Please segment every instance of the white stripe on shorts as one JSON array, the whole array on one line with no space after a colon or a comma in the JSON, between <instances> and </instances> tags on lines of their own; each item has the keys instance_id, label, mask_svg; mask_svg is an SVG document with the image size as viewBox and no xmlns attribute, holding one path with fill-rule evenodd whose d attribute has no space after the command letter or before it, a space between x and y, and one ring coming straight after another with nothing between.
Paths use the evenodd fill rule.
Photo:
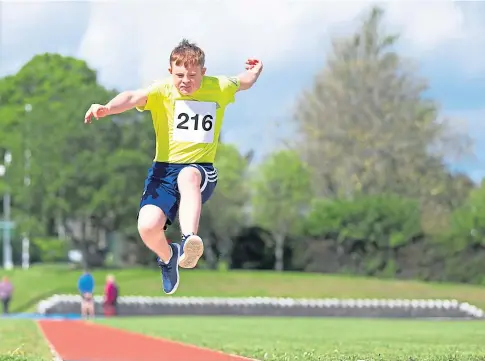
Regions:
<instances>
[{"instance_id":1,"label":"white stripe on shorts","mask_svg":"<svg viewBox=\"0 0 485 361\"><path fill-rule=\"evenodd\" d=\"M201 194L205 189L207 187L207 183L209 182L213 183L217 181L218 179L218 173L216 168L215 167L213 171L207 171L203 166L199 166L196 164L191 164L191 166L193 166L197 168L198 169L202 169L204 173L204 181L200 189Z\"/></svg>"}]
</instances>

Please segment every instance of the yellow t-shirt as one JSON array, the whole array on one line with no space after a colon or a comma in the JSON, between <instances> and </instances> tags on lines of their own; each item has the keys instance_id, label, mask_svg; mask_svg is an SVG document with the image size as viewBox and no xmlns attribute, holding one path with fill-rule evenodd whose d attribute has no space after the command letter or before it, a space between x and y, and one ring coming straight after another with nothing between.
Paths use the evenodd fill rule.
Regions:
<instances>
[{"instance_id":1,"label":"yellow t-shirt","mask_svg":"<svg viewBox=\"0 0 485 361\"><path fill-rule=\"evenodd\" d=\"M239 88L240 84L237 78L222 76L204 76L200 88L192 94L187 96L181 95L173 84L170 77L166 78L159 82L155 83L150 87L146 106L136 108L140 111L148 110L151 112L156 139L156 151L154 161L180 164L199 163L213 163L215 158L219 136L226 106L235 101L235 94Z\"/></svg>"}]
</instances>

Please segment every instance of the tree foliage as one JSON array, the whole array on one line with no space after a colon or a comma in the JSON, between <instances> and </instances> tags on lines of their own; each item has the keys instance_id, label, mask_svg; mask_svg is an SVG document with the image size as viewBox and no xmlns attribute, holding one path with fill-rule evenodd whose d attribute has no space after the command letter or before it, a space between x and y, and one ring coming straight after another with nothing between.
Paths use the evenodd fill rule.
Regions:
<instances>
[{"instance_id":1,"label":"tree foliage","mask_svg":"<svg viewBox=\"0 0 485 361\"><path fill-rule=\"evenodd\" d=\"M283 252L285 238L296 231L300 221L304 217L312 195L309 170L301 160L298 154L293 151L286 150L274 153L256 169L253 186L254 191L253 200L254 222L271 231L275 245L275 269L281 271L284 267L283 262L284 256Z\"/></svg>"},{"instance_id":2,"label":"tree foliage","mask_svg":"<svg viewBox=\"0 0 485 361\"><path fill-rule=\"evenodd\" d=\"M418 76L411 62L397 54L394 48L399 36L386 33L382 28L383 11L375 7L353 36L335 40L326 65L316 77L313 86L300 97L295 112L295 123L300 137L296 146L314 171L317 195L333 198L351 198L358 194L396 193L401 195L426 199L447 194L447 172L444 166L444 150L453 154L467 144L466 139L452 137L446 122L438 121L439 106L424 95L428 88L425 80Z\"/></svg>"},{"instance_id":3,"label":"tree foliage","mask_svg":"<svg viewBox=\"0 0 485 361\"><path fill-rule=\"evenodd\" d=\"M137 207L148 157L153 148L153 137L148 134L151 125L147 118L131 113L100 121L89 127L83 124L83 111L93 102L105 102L115 95L96 82L96 75L83 61L54 54L37 55L14 76L4 78L0 83L0 93L2 116L0 125L2 134L8 134L2 141L2 147L13 152L13 161L8 173L8 184L19 186L13 187L14 208L24 230L35 235L47 235L54 231L70 239L74 247L82 249L88 262L97 265L102 264L106 250L106 239L108 233L136 220ZM30 178L30 185L24 185L24 177ZM28 161L26 151L31 155ZM135 124L142 129L137 130Z\"/></svg>"}]
</instances>

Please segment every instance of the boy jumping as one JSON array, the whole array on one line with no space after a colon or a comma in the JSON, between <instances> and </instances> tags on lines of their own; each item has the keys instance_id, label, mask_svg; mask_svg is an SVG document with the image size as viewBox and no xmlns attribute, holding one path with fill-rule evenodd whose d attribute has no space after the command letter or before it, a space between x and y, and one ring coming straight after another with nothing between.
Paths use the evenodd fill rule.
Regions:
<instances>
[{"instance_id":1,"label":"boy jumping","mask_svg":"<svg viewBox=\"0 0 485 361\"><path fill-rule=\"evenodd\" d=\"M197 235L202 205L212 196L217 183L217 169L212 165L215 159L220 132L224 117L225 107L235 101L236 92L251 88L258 78L263 68L262 62L256 59L247 59L246 64L246 71L235 77L206 75L204 50L184 39L171 53L168 71L171 75L145 89L126 91L119 94L105 105L93 103L85 115L85 123L91 123L93 117L97 119L134 109L151 112L156 139L155 157L146 178L138 216L138 231L145 245L157 255L157 262L161 270L163 289L166 294L174 294L179 284L179 266L183 268L191 268L195 267L204 250L202 239ZM174 220L178 212L182 236L181 243L168 244L164 231Z\"/></svg>"}]
</instances>

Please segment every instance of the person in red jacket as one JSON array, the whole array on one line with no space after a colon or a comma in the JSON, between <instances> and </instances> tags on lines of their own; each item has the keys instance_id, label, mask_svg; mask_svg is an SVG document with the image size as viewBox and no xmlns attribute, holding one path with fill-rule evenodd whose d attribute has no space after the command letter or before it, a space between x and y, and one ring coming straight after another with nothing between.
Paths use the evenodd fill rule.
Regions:
<instances>
[{"instance_id":1,"label":"person in red jacket","mask_svg":"<svg viewBox=\"0 0 485 361\"><path fill-rule=\"evenodd\" d=\"M110 274L106 279L106 283L104 293L105 297L104 304L104 313L106 317L117 315L118 286L117 287L114 276Z\"/></svg>"}]
</instances>

